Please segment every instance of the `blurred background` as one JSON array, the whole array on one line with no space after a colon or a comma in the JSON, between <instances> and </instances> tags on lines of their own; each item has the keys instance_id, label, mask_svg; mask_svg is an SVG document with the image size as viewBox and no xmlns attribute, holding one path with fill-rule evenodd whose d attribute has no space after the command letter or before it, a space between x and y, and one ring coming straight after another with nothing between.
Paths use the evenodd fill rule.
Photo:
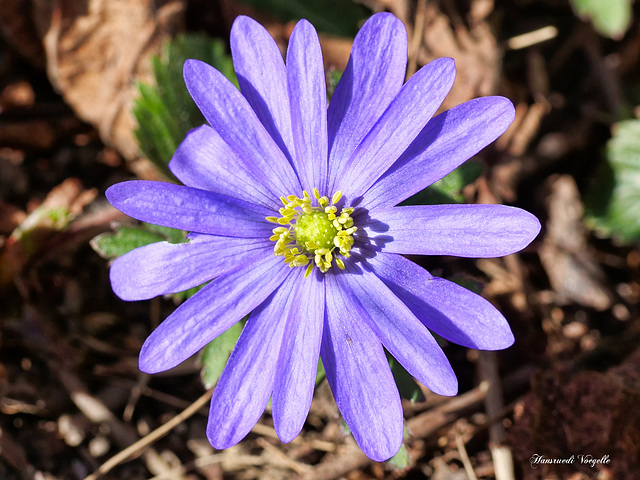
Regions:
<instances>
[{"instance_id":1,"label":"blurred background","mask_svg":"<svg viewBox=\"0 0 640 480\"><path fill-rule=\"evenodd\" d=\"M0 480L9 479L308 479L640 479L640 327L640 119L640 7L631 0L1 0L0 5ZM511 324L517 341L509 350L492 353L473 351L441 341L460 381L460 395L449 399L431 393L394 369L404 400L407 434L402 451L388 463L373 463L360 452L344 426L321 371L312 410L301 436L286 446L277 440L268 411L249 437L232 449L215 452L206 440L207 388L214 384L239 332L173 370L151 377L137 371L137 355L144 339L189 293L126 304L113 295L108 280L108 261L137 246L161 240L184 241L182 233L135 223L108 205L103 191L115 182L133 178L172 180L165 165L187 131L203 122L181 82L182 61L187 58L203 58L234 80L228 44L230 26L237 15L246 14L263 23L284 50L296 19L308 18L320 33L330 94L347 62L357 29L372 13L389 10L405 23L409 37L407 77L436 57L454 57L459 75L442 111L481 95L504 95L516 105L516 119L506 133L466 165L419 195L417 202L501 203L523 207L541 218L543 232L523 253L499 259L414 258L433 273L474 288L501 309ZM567 461L553 464L540 463L540 457Z\"/></svg>"}]
</instances>

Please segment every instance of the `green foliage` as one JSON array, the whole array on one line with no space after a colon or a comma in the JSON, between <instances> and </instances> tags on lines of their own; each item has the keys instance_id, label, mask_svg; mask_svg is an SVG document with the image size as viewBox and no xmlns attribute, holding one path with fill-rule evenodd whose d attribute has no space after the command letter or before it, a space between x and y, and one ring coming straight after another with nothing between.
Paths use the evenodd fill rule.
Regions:
<instances>
[{"instance_id":1,"label":"green foliage","mask_svg":"<svg viewBox=\"0 0 640 480\"><path fill-rule=\"evenodd\" d=\"M319 358L318 363L316 375L316 379L315 383L316 389L326 377L326 373L321 358Z\"/></svg>"},{"instance_id":2,"label":"green foliage","mask_svg":"<svg viewBox=\"0 0 640 480\"><path fill-rule=\"evenodd\" d=\"M475 181L483 173L483 164L477 161L467 161L443 178L430 186L401 203L401 205L428 205L437 204L460 203L464 202L464 198L462 194L462 189L467 185Z\"/></svg>"},{"instance_id":3,"label":"green foliage","mask_svg":"<svg viewBox=\"0 0 640 480\"><path fill-rule=\"evenodd\" d=\"M267 12L282 21L287 22L304 18L313 24L318 31L345 37L354 37L358 31L359 25L371 15L371 11L362 5L351 0L241 0L245 3L249 4L262 11Z\"/></svg>"},{"instance_id":4,"label":"green foliage","mask_svg":"<svg viewBox=\"0 0 640 480\"><path fill-rule=\"evenodd\" d=\"M447 279L451 281L476 294L481 295L483 288L483 284L477 280L469 276L465 275L456 275Z\"/></svg>"},{"instance_id":5,"label":"green foliage","mask_svg":"<svg viewBox=\"0 0 640 480\"><path fill-rule=\"evenodd\" d=\"M114 232L109 232L101 234L93 238L90 243L93 249L102 257L109 260L114 259L136 248L161 241L168 241L171 243L179 243L185 241L185 235L183 231L173 229L149 224L143 224L139 227L125 226L120 226L116 227Z\"/></svg>"},{"instance_id":6,"label":"green foliage","mask_svg":"<svg viewBox=\"0 0 640 480\"><path fill-rule=\"evenodd\" d=\"M421 402L425 400L425 398L419 385L414 379L394 357L387 353L387 357L395 382L402 397L412 402Z\"/></svg>"},{"instance_id":7,"label":"green foliage","mask_svg":"<svg viewBox=\"0 0 640 480\"><path fill-rule=\"evenodd\" d=\"M201 361L202 368L201 373L201 378L204 385L207 389L214 387L218 381L221 375L229 357L235 346L242 331L245 321L240 321L234 325L207 345L203 350Z\"/></svg>"},{"instance_id":8,"label":"green foliage","mask_svg":"<svg viewBox=\"0 0 640 480\"><path fill-rule=\"evenodd\" d=\"M167 241L170 243L184 243L186 240L186 232L176 229L168 227L152 224L145 223L141 226L148 231L156 234L162 238L162 241Z\"/></svg>"},{"instance_id":9,"label":"green foliage","mask_svg":"<svg viewBox=\"0 0 640 480\"><path fill-rule=\"evenodd\" d=\"M625 243L636 243L640 241L640 120L627 120L614 125L613 135L607 144L606 151L607 163L603 165L596 178L596 183L586 197L587 219L587 224L602 236L611 237Z\"/></svg>"},{"instance_id":10,"label":"green foliage","mask_svg":"<svg viewBox=\"0 0 640 480\"><path fill-rule=\"evenodd\" d=\"M390 459L387 462L393 469L398 470L405 470L409 468L410 464L410 458L409 453L404 443L403 443L399 451Z\"/></svg>"},{"instance_id":11,"label":"green foliage","mask_svg":"<svg viewBox=\"0 0 640 480\"><path fill-rule=\"evenodd\" d=\"M343 71L333 68L328 70L326 75L327 97L329 103L343 74Z\"/></svg>"},{"instance_id":12,"label":"green foliage","mask_svg":"<svg viewBox=\"0 0 640 480\"><path fill-rule=\"evenodd\" d=\"M210 282L207 282L200 285L196 286L184 291L175 293L171 295L171 296L175 303L181 303L186 300L192 297L196 293Z\"/></svg>"},{"instance_id":13,"label":"green foliage","mask_svg":"<svg viewBox=\"0 0 640 480\"><path fill-rule=\"evenodd\" d=\"M631 22L632 12L632 0L571 0L575 10L581 17L589 18L598 32L603 35L615 39L620 39L628 29Z\"/></svg>"},{"instance_id":14,"label":"green foliage","mask_svg":"<svg viewBox=\"0 0 640 480\"><path fill-rule=\"evenodd\" d=\"M196 59L201 60L215 67L237 85L231 58L226 54L223 42L200 35L184 35L176 38L167 44L161 56L153 58L153 69L156 85L152 86L144 84L139 85L140 96L136 99L133 112L139 126L135 132L141 152L152 161L161 172L173 179L167 166L176 149L188 131L203 124L205 120L189 95L183 80L183 62L188 59Z\"/></svg>"}]
</instances>

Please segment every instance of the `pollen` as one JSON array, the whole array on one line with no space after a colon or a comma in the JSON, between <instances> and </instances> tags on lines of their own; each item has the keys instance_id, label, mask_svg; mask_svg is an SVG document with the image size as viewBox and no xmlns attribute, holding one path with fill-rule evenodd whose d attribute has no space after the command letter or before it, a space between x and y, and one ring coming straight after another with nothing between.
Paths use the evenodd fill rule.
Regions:
<instances>
[{"instance_id":1,"label":"pollen","mask_svg":"<svg viewBox=\"0 0 640 480\"><path fill-rule=\"evenodd\" d=\"M284 257L285 263L292 267L306 266L305 277L309 276L315 265L323 274L332 267L334 260L339 269L345 269L344 260L336 255L348 258L354 241L353 235L357 229L351 216L354 208L342 208L340 213L335 205L342 198L342 192L338 191L330 198L320 195L315 187L312 196L304 190L302 198L292 195L279 197L283 205L278 212L280 216L268 216L267 220L278 225L273 230L270 239L275 242L274 249L275 255Z\"/></svg>"}]
</instances>

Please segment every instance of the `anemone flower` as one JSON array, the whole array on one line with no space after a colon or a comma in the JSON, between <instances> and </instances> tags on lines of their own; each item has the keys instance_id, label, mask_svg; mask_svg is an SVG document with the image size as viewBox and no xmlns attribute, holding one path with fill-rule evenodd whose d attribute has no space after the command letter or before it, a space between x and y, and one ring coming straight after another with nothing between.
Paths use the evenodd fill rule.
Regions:
<instances>
[{"instance_id":1,"label":"anemone flower","mask_svg":"<svg viewBox=\"0 0 640 480\"><path fill-rule=\"evenodd\" d=\"M151 374L177 366L248 314L248 320L213 393L207 435L214 448L226 448L242 440L258 421L271 397L274 428L282 442L289 442L300 432L310 408L319 356L338 407L359 446L372 460L386 460L399 450L404 432L400 397L385 354L385 349L413 376L436 394L456 395L456 375L431 332L465 347L490 350L510 347L514 338L504 317L485 299L447 280L435 277L402 255L448 255L466 257L498 257L526 248L539 232L539 221L526 211L503 205L456 205L396 206L402 201L443 177L500 135L513 120L514 110L509 100L499 97L478 98L433 117L455 81L454 60L445 57L427 64L404 83L408 42L403 24L389 13L374 14L356 35L349 63L328 106L321 48L314 28L305 19L297 23L290 38L285 64L277 45L264 28L248 17L237 17L231 32L231 50L240 90L209 65L191 59L184 64L184 82L208 123L190 132L176 151L169 168L184 185L132 180L112 186L106 196L116 208L136 219L191 232L185 244L154 243L117 258L109 272L113 289L123 300L142 300L211 282L173 312L146 340L140 354L140 369Z\"/></svg>"}]
</instances>

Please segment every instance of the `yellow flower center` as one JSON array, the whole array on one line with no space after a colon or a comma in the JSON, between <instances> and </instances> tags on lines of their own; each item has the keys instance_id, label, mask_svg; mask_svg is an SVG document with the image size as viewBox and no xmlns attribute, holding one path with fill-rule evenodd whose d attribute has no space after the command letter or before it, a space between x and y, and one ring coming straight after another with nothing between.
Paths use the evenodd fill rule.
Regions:
<instances>
[{"instance_id":1,"label":"yellow flower center","mask_svg":"<svg viewBox=\"0 0 640 480\"><path fill-rule=\"evenodd\" d=\"M307 191L303 191L303 198L292 195L280 198L284 206L279 209L280 217L265 217L268 221L280 225L274 229L270 240L275 241L274 254L280 256L284 256L285 263L292 267L307 266L305 276L309 276L315 264L324 274L332 265L333 261L341 269L345 268L343 260L334 256L338 254L346 258L350 256L350 251L354 241L353 234L357 229L353 224L353 220L350 216L354 208L343 208L338 216L335 204L341 199L342 191L335 192L330 202L328 197L320 196L318 190L314 187L313 192L317 206L312 205L313 200Z\"/></svg>"}]
</instances>

